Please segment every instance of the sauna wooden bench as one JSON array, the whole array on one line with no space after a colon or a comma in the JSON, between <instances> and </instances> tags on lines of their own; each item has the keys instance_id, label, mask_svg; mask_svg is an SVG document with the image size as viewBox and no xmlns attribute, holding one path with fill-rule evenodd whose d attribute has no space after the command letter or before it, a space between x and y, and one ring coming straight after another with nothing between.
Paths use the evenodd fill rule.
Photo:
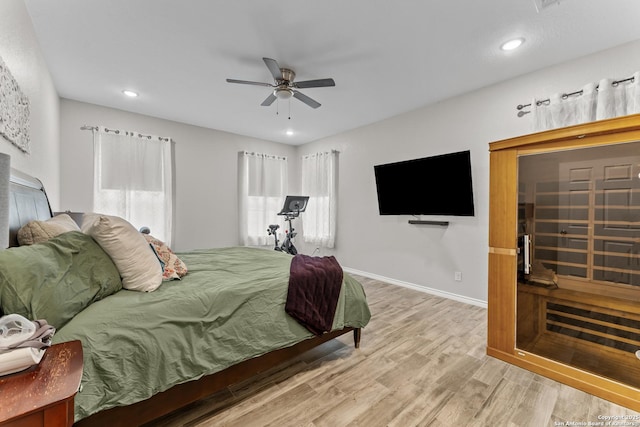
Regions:
<instances>
[{"instance_id":1,"label":"sauna wooden bench","mask_svg":"<svg viewBox=\"0 0 640 427\"><path fill-rule=\"evenodd\" d=\"M628 383L640 389L640 361L629 348L640 349L640 301L559 288L553 289L518 283L517 318L517 348L565 363L570 363L579 368L607 377ZM570 331L573 336L553 331L555 327ZM602 343L584 339L585 334L599 338ZM613 346L616 341L619 345L626 346L626 350Z\"/></svg>"}]
</instances>

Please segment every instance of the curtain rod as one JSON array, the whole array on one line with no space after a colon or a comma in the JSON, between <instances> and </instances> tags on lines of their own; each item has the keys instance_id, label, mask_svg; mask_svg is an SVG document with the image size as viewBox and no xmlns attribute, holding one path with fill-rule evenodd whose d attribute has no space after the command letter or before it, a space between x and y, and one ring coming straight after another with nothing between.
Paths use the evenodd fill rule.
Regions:
<instances>
[{"instance_id":1,"label":"curtain rod","mask_svg":"<svg viewBox=\"0 0 640 427\"><path fill-rule=\"evenodd\" d=\"M124 135L135 136L143 138L151 139L155 137L151 135L147 135L135 132L127 131L120 131L122 130L104 128L104 131L108 133L111 132L117 134L123 133ZM99 130L99 126L92 126L84 125L79 128L82 130L90 130L95 132ZM172 140L171 138L158 136L157 138L161 141L165 141L168 142Z\"/></svg>"},{"instance_id":2,"label":"curtain rod","mask_svg":"<svg viewBox=\"0 0 640 427\"><path fill-rule=\"evenodd\" d=\"M522 111L523 109L532 105L531 103L527 104L520 104L516 107L518 111L518 117L521 117L531 112L529 111ZM611 83L613 87L617 87L621 83L629 82L633 82L635 78L634 76L620 80L616 80ZM564 100L568 99L570 96L581 95L583 94L583 90L579 90L574 92L562 94L561 98ZM550 102L550 98L546 98L548 99L540 100L536 101L536 105L539 106L543 104L547 104ZM598 90L599 86L598 84L595 89Z\"/></svg>"},{"instance_id":3,"label":"curtain rod","mask_svg":"<svg viewBox=\"0 0 640 427\"><path fill-rule=\"evenodd\" d=\"M263 157L274 159L283 160L287 160L287 156L272 155L270 154L260 153L252 151L248 151L244 150L239 152L240 156L241 155L243 154L248 156Z\"/></svg>"},{"instance_id":4,"label":"curtain rod","mask_svg":"<svg viewBox=\"0 0 640 427\"><path fill-rule=\"evenodd\" d=\"M335 149L332 149L328 151L324 151L313 153L309 153L302 156L300 157L304 158L325 154L333 154L333 153L337 154L341 153L339 151Z\"/></svg>"}]
</instances>

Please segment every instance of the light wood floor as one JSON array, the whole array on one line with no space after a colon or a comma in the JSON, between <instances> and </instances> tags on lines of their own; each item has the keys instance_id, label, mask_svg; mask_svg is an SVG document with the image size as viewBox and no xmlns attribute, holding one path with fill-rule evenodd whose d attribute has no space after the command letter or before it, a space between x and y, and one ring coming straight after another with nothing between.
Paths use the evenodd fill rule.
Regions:
<instances>
[{"instance_id":1,"label":"light wood floor","mask_svg":"<svg viewBox=\"0 0 640 427\"><path fill-rule=\"evenodd\" d=\"M363 331L360 349L354 349L351 334L329 342L291 362L245 383L240 384L151 424L158 427L189 426L258 426L327 426L331 427L354 426L555 426L599 421L598 416L640 415L635 412L485 355L486 335L486 310L481 308L356 276L363 283L372 312L372 321Z\"/></svg>"}]
</instances>

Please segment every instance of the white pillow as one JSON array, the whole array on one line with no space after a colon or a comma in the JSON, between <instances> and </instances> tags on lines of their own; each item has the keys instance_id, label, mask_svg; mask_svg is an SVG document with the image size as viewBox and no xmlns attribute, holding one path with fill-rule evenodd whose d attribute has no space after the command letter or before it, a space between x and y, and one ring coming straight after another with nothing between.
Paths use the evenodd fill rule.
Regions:
<instances>
[{"instance_id":1,"label":"white pillow","mask_svg":"<svg viewBox=\"0 0 640 427\"><path fill-rule=\"evenodd\" d=\"M118 270L122 279L123 288L131 290L149 292L158 288L162 282L162 267L153 251L144 237L127 221L119 217L93 213L83 214L82 231L92 237L112 259Z\"/></svg>"}]
</instances>

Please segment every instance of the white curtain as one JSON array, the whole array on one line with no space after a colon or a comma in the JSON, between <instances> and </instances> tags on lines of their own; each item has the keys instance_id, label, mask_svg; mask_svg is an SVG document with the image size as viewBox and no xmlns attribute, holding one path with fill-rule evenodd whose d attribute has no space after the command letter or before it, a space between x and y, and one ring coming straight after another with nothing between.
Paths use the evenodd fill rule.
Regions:
<instances>
[{"instance_id":1,"label":"white curtain","mask_svg":"<svg viewBox=\"0 0 640 427\"><path fill-rule=\"evenodd\" d=\"M337 151L331 151L307 155L302 158L302 194L310 196L306 211L302 216L304 242L332 249L335 245L337 212Z\"/></svg>"},{"instance_id":2,"label":"white curtain","mask_svg":"<svg viewBox=\"0 0 640 427\"><path fill-rule=\"evenodd\" d=\"M172 189L173 185L171 147L171 139L126 131L106 129L100 126L94 133L94 195L93 208L94 212L122 217L138 229L144 226L149 227L152 235L171 246L173 238L173 204Z\"/></svg>"},{"instance_id":3,"label":"white curtain","mask_svg":"<svg viewBox=\"0 0 640 427\"><path fill-rule=\"evenodd\" d=\"M268 224L280 224L283 231L284 222L277 214L281 210L287 190L287 159L283 157L257 153L239 152L239 175L238 179L239 193L239 212L240 244L247 246L261 246L273 244L273 237L267 235Z\"/></svg>"},{"instance_id":4,"label":"white curtain","mask_svg":"<svg viewBox=\"0 0 640 427\"><path fill-rule=\"evenodd\" d=\"M612 79L603 79L598 84L592 83L586 85L580 90L572 94L554 94L546 100L532 100L533 131L540 131L626 115L640 113L640 72L636 72L630 80L618 83Z\"/></svg>"}]
</instances>

